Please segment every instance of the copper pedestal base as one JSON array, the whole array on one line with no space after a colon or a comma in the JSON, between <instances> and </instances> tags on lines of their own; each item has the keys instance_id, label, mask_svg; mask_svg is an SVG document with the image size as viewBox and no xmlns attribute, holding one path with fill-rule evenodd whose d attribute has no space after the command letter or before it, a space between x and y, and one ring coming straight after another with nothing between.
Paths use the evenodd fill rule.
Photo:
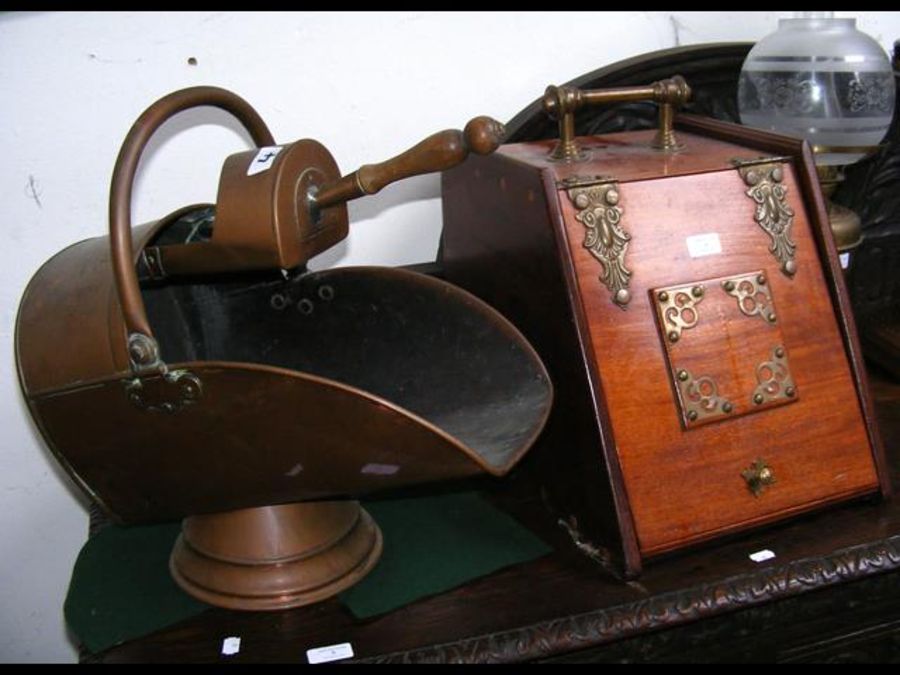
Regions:
<instances>
[{"instance_id":1,"label":"copper pedestal base","mask_svg":"<svg viewBox=\"0 0 900 675\"><path fill-rule=\"evenodd\" d=\"M238 610L276 610L306 605L328 598L355 584L369 572L382 554L382 536L380 530L368 513L355 501L335 501L268 506L186 518L170 559L170 570L176 582L189 594L212 605Z\"/></svg>"}]
</instances>

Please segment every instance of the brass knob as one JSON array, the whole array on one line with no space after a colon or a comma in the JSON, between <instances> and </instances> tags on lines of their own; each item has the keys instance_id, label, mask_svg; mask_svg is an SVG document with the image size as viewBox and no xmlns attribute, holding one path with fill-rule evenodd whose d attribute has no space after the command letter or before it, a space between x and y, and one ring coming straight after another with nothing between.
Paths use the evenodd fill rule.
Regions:
<instances>
[{"instance_id":1,"label":"brass knob","mask_svg":"<svg viewBox=\"0 0 900 675\"><path fill-rule=\"evenodd\" d=\"M758 458L749 468L742 471L741 474L754 496L758 497L764 490L768 486L776 482L774 474L771 468L763 460Z\"/></svg>"}]
</instances>

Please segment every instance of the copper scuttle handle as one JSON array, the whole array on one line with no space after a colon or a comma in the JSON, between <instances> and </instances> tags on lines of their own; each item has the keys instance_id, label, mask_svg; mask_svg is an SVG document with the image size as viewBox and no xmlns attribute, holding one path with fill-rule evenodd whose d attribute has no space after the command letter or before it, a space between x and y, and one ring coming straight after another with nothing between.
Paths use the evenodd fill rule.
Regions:
<instances>
[{"instance_id":1,"label":"copper scuttle handle","mask_svg":"<svg viewBox=\"0 0 900 675\"><path fill-rule=\"evenodd\" d=\"M575 136L575 112L583 107L611 103L649 100L659 103L659 128L651 146L663 152L671 152L682 148L673 131L674 114L676 109L691 98L691 90L682 76L676 75L671 78L658 81L643 87L629 87L593 90L583 90L576 87L551 85L546 89L542 102L545 112L559 123L559 141L549 155L552 161L567 162L585 161L588 154L578 146Z\"/></svg>"},{"instance_id":2,"label":"copper scuttle handle","mask_svg":"<svg viewBox=\"0 0 900 675\"><path fill-rule=\"evenodd\" d=\"M354 172L343 177L335 183L322 187L310 200L315 209L323 209L333 205L376 193L389 184L412 176L450 169L464 161L471 151L479 155L491 154L502 143L506 130L501 123L487 116L479 116L469 121L463 131L453 129L435 133L399 155L380 163L364 165Z\"/></svg>"}]
</instances>

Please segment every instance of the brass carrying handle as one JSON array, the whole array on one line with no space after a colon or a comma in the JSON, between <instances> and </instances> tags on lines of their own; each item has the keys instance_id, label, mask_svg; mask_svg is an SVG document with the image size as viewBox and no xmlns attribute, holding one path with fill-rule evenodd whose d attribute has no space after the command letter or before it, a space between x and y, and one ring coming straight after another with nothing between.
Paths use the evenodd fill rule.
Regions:
<instances>
[{"instance_id":1,"label":"brass carrying handle","mask_svg":"<svg viewBox=\"0 0 900 675\"><path fill-rule=\"evenodd\" d=\"M111 255L114 279L127 333L128 351L133 369L138 370L153 367L159 363L158 349L149 325L136 273L131 232L131 206L134 177L142 154L151 136L164 122L177 113L193 107L213 106L231 113L246 129L257 146L275 145L273 136L260 116L245 100L227 90L215 87L199 86L174 92L160 99L147 108L134 123L124 141L116 162L111 182L109 214Z\"/></svg>"},{"instance_id":2,"label":"brass carrying handle","mask_svg":"<svg viewBox=\"0 0 900 675\"><path fill-rule=\"evenodd\" d=\"M333 205L376 193L389 184L408 177L449 169L463 162L471 152L480 155L490 154L500 146L505 134L505 128L501 123L487 116L481 116L470 120L463 130L447 130L435 133L399 155L380 163L363 165L356 171L341 178L334 183L323 187L309 199L314 209L323 209Z\"/></svg>"},{"instance_id":3,"label":"brass carrying handle","mask_svg":"<svg viewBox=\"0 0 900 675\"><path fill-rule=\"evenodd\" d=\"M583 107L610 103L649 100L659 103L659 128L651 146L662 151L672 151L683 147L678 143L673 130L674 111L691 98L691 90L682 76L676 75L669 79L664 79L643 87L630 87L593 90L583 90L576 87L551 85L546 89L542 102L545 112L559 123L559 141L550 154L550 158L555 161L572 162L586 160L586 153L579 149L575 137L574 115L576 111Z\"/></svg>"}]
</instances>

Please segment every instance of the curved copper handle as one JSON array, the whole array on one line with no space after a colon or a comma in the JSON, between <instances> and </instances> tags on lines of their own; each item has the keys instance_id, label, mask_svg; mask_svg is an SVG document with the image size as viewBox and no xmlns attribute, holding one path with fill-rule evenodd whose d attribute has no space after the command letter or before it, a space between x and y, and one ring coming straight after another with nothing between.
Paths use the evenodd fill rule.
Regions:
<instances>
[{"instance_id":1,"label":"curved copper handle","mask_svg":"<svg viewBox=\"0 0 900 675\"><path fill-rule=\"evenodd\" d=\"M151 136L164 122L177 113L193 107L206 106L218 107L232 114L244 126L258 146L274 145L272 134L258 113L243 99L227 90L215 87L199 86L177 91L161 98L144 111L131 128L124 141L116 162L111 182L109 216L111 253L114 279L128 336L128 351L134 368L144 368L154 365L158 360L156 344L148 322L134 266L131 231L131 203L134 178L140 158Z\"/></svg>"},{"instance_id":2,"label":"curved copper handle","mask_svg":"<svg viewBox=\"0 0 900 675\"><path fill-rule=\"evenodd\" d=\"M505 128L501 123L487 116L481 116L470 120L463 131L447 130L435 133L401 154L382 163L365 165L334 183L323 187L314 196L315 208L322 209L332 205L376 193L389 184L408 177L449 169L464 161L471 152L481 155L489 154L499 147L505 134Z\"/></svg>"}]
</instances>

